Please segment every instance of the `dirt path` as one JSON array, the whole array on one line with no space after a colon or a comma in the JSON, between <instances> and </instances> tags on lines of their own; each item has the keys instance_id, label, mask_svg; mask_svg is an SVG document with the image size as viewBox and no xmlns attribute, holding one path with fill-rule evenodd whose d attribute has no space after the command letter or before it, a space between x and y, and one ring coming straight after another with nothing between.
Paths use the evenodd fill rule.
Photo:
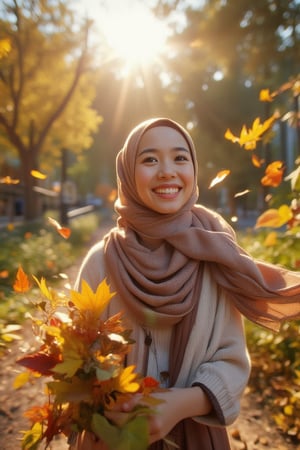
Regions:
<instances>
[{"instance_id":1,"label":"dirt path","mask_svg":"<svg viewBox=\"0 0 300 450\"><path fill-rule=\"evenodd\" d=\"M20 440L21 436L20 431L28 429L28 421L23 416L23 412L33 404L41 404L43 393L42 380L32 385L26 385L19 390L14 390L12 384L16 374L17 369L15 361L17 357L23 354L35 349L34 344L33 336L30 329L30 323L24 327L23 335L21 340L12 345L6 356L1 360L0 371L0 450L16 450L21 448ZM229 429L232 450L300 450L300 446L296 446L284 438L276 428L269 415L256 400L255 395L246 392L242 400L241 414L239 418ZM48 447L51 450L67 450L68 448L65 438L59 438ZM66 272L71 282L73 281L81 261L80 260ZM101 228L93 237L89 245L99 239L108 228Z\"/></svg>"}]
</instances>

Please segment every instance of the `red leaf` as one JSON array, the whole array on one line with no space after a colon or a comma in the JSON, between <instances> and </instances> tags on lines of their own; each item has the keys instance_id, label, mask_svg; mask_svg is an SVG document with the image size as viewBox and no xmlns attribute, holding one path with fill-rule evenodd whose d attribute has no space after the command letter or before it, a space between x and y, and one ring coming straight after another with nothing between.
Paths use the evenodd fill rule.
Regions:
<instances>
[{"instance_id":1,"label":"red leaf","mask_svg":"<svg viewBox=\"0 0 300 450\"><path fill-rule=\"evenodd\" d=\"M26 356L17 360L17 363L35 372L37 372L43 375L53 375L52 370L60 361L53 357L44 353L37 352L33 354Z\"/></svg>"}]
</instances>

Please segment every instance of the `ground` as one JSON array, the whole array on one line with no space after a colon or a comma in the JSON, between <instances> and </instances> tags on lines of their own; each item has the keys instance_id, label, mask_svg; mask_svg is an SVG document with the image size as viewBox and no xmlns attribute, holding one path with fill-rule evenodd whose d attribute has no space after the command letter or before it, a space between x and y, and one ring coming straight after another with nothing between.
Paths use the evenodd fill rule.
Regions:
<instances>
[{"instance_id":1,"label":"ground","mask_svg":"<svg viewBox=\"0 0 300 450\"><path fill-rule=\"evenodd\" d=\"M28 429L28 421L23 416L24 411L33 405L41 405L43 401L43 387L40 381L32 385L26 385L19 390L15 390L12 385L18 369L16 362L17 358L35 348L34 338L29 323L24 325L21 340L14 343L1 360L0 373L0 450L16 450L21 448L20 431ZM297 447L284 437L276 427L270 416L270 412L264 409L261 398L246 390L242 399L240 416L236 422L228 428L231 441L231 450L300 450L300 447ZM68 446L64 438L60 438L49 445L49 450L67 450ZM70 280L72 281L77 272L80 261L67 271ZM99 238L99 234L94 236L94 240Z\"/></svg>"}]
</instances>

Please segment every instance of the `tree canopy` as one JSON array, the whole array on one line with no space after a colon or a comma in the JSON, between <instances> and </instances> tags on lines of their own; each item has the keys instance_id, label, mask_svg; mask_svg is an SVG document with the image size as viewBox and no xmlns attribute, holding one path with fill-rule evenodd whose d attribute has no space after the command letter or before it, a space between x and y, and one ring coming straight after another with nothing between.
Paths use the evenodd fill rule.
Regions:
<instances>
[{"instance_id":1,"label":"tree canopy","mask_svg":"<svg viewBox=\"0 0 300 450\"><path fill-rule=\"evenodd\" d=\"M24 186L25 198L25 215L28 220L38 215L33 187L35 182L31 174L32 170L42 169L47 171L55 159L59 158L62 148L68 148L78 153L91 146L93 133L97 130L101 120L100 115L92 107L95 90L92 78L88 41L88 34L90 25L88 21L80 25L76 23L73 12L65 2L59 0L43 1L9 0L2 4L0 15L0 39L7 47L0 61L0 144L2 149L12 149L17 154L21 164L21 182Z\"/></svg>"}]
</instances>

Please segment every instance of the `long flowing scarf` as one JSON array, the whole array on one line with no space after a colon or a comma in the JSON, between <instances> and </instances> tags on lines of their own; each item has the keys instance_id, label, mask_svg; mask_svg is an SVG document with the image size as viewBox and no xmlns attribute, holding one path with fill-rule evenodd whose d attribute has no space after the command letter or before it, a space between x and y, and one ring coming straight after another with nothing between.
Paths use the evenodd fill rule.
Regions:
<instances>
[{"instance_id":1,"label":"long flowing scarf","mask_svg":"<svg viewBox=\"0 0 300 450\"><path fill-rule=\"evenodd\" d=\"M119 215L117 226L105 238L105 256L108 272L120 296L141 325L153 327L166 325L174 325L172 348L170 356L170 368L171 382L175 381L181 366L186 345L194 319L201 288L201 278L204 264L208 265L216 283L224 290L241 313L252 321L273 330L279 330L281 321L300 318L300 273L294 272L260 261L255 260L237 244L234 231L219 215L204 207L196 204L198 196L197 183L197 163L194 145L189 134L177 123L169 119L161 118L144 122L133 130L117 157L118 198L115 207ZM145 207L137 195L134 173L136 156L140 140L147 129L159 126L168 126L174 128L183 135L190 149L195 170L195 178L193 194L183 209L174 214L160 214ZM143 238L151 239L160 244L154 251L143 246Z\"/></svg>"}]
</instances>

